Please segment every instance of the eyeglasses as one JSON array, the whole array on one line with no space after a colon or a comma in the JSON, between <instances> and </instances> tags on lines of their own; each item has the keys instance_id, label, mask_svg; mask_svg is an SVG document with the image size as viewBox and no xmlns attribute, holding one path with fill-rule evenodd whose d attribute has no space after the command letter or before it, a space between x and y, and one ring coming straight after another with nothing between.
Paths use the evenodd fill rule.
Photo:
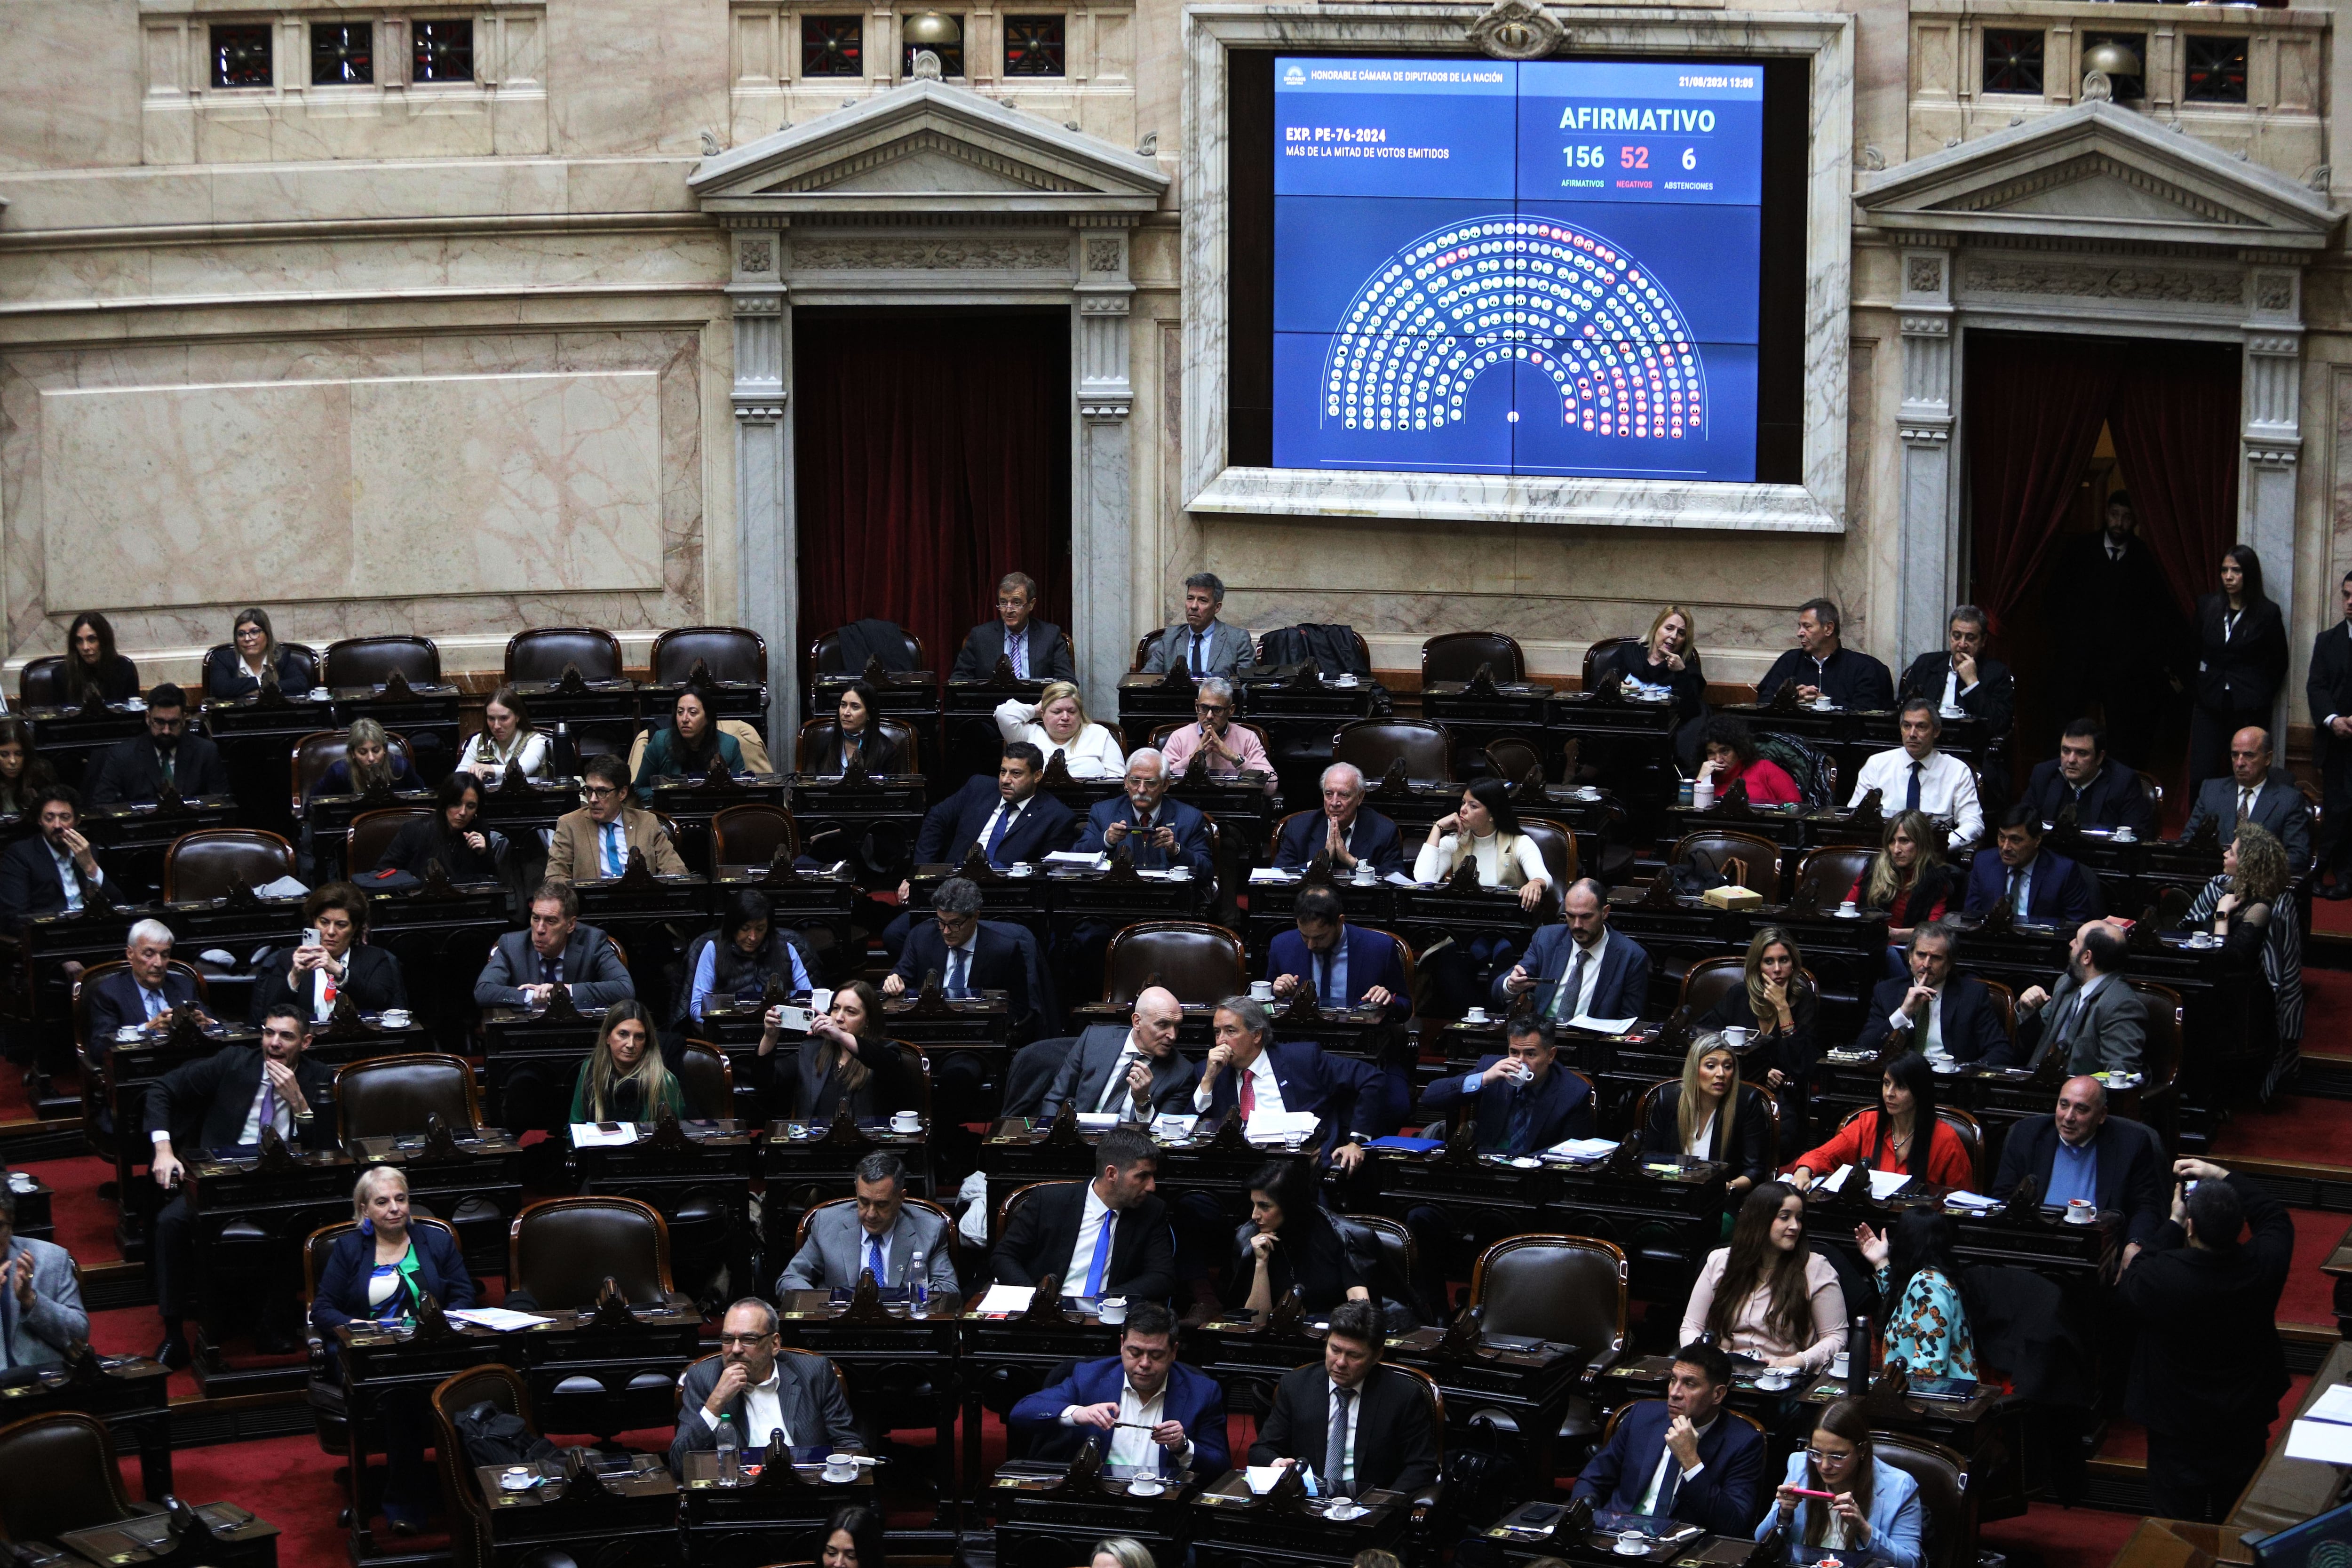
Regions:
<instances>
[{"instance_id":1,"label":"eyeglasses","mask_svg":"<svg viewBox=\"0 0 2352 1568\"><path fill-rule=\"evenodd\" d=\"M1212 715L1224 714L1232 711L1232 705L1209 702L1195 703L1195 710L1197 713Z\"/></svg>"},{"instance_id":2,"label":"eyeglasses","mask_svg":"<svg viewBox=\"0 0 2352 1568\"><path fill-rule=\"evenodd\" d=\"M757 1345L772 1337L774 1333L771 1331L755 1334L730 1334L721 1333L718 1338L718 1342L722 1347L738 1346L748 1348Z\"/></svg>"},{"instance_id":3,"label":"eyeglasses","mask_svg":"<svg viewBox=\"0 0 2352 1568\"><path fill-rule=\"evenodd\" d=\"M1858 1456L1855 1450L1832 1453L1810 1447L1805 1450L1806 1457L1816 1464L1826 1466L1844 1464L1853 1460Z\"/></svg>"},{"instance_id":4,"label":"eyeglasses","mask_svg":"<svg viewBox=\"0 0 2352 1568\"><path fill-rule=\"evenodd\" d=\"M611 797L625 793L621 787L592 784L583 785L581 792L583 797L591 799L600 799Z\"/></svg>"}]
</instances>

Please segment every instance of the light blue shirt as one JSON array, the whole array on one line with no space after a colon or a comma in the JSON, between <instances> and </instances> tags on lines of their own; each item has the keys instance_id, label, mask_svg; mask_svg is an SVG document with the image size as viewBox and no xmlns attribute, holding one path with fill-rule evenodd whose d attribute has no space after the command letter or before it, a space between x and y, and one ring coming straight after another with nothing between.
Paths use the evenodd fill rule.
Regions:
<instances>
[{"instance_id":1,"label":"light blue shirt","mask_svg":"<svg viewBox=\"0 0 2352 1568\"><path fill-rule=\"evenodd\" d=\"M47 844L48 848L57 865L67 913L79 913L83 907L82 879L69 855L61 853L54 844ZM94 884L99 879L91 879Z\"/></svg>"},{"instance_id":2,"label":"light blue shirt","mask_svg":"<svg viewBox=\"0 0 2352 1568\"><path fill-rule=\"evenodd\" d=\"M1895 1568L1923 1568L1925 1511L1916 1482L1910 1475L1873 1458L1871 1505L1868 1510L1869 1540L1859 1542L1834 1542L1837 1546L1847 1550L1868 1549ZM1790 1457L1784 1479L1791 1487L1810 1487L1807 1455L1801 1449ZM1790 1537L1791 1545L1802 1542L1809 1519L1807 1509L1827 1507L1817 1500L1800 1500ZM1754 1538L1761 1542L1778 1521L1779 1510L1769 1501L1754 1532ZM1836 1533L1834 1524L1823 1540L1833 1542Z\"/></svg>"},{"instance_id":3,"label":"light blue shirt","mask_svg":"<svg viewBox=\"0 0 2352 1568\"><path fill-rule=\"evenodd\" d=\"M2013 917L2021 921L2030 918L2034 869L2039 858L2038 855L2021 868L2012 907Z\"/></svg>"},{"instance_id":4,"label":"light blue shirt","mask_svg":"<svg viewBox=\"0 0 2352 1568\"><path fill-rule=\"evenodd\" d=\"M701 1020L715 982L715 950L719 937L705 944L698 959L690 993L689 1014L698 1023ZM794 993L803 993L814 989L813 982L803 963L797 949L786 943L783 950L792 965L792 988Z\"/></svg>"},{"instance_id":5,"label":"light blue shirt","mask_svg":"<svg viewBox=\"0 0 2352 1568\"><path fill-rule=\"evenodd\" d=\"M2097 1146L2095 1138L2079 1148L2070 1146L2061 1137L2054 1151L2048 1190L2042 1200L2045 1205L2062 1206L2077 1198L2097 1204Z\"/></svg>"},{"instance_id":6,"label":"light blue shirt","mask_svg":"<svg viewBox=\"0 0 2352 1568\"><path fill-rule=\"evenodd\" d=\"M626 871L626 848L622 824L618 820L599 827L601 851L606 878L618 878Z\"/></svg>"},{"instance_id":7,"label":"light blue shirt","mask_svg":"<svg viewBox=\"0 0 2352 1568\"><path fill-rule=\"evenodd\" d=\"M1335 998L1331 1005L1343 1008L1350 1005L1351 996L1349 987L1349 959L1346 931L1342 928L1329 952L1324 953L1309 952L1316 972L1318 1002L1327 997Z\"/></svg>"}]
</instances>

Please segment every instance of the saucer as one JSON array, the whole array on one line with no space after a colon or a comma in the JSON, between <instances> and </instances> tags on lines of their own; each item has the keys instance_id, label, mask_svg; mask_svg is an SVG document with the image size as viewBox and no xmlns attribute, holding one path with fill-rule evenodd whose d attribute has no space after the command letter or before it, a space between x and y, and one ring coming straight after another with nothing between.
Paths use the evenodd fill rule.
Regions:
<instances>
[{"instance_id":1,"label":"saucer","mask_svg":"<svg viewBox=\"0 0 2352 1568\"><path fill-rule=\"evenodd\" d=\"M499 1477L499 1485L503 1491L519 1492L530 1489L539 1479L534 1469L524 1467L512 1467L502 1471Z\"/></svg>"},{"instance_id":2,"label":"saucer","mask_svg":"<svg viewBox=\"0 0 2352 1568\"><path fill-rule=\"evenodd\" d=\"M1161 1482L1148 1479L1139 1478L1129 1481L1126 1490L1129 1496L1149 1498L1161 1496L1167 1489Z\"/></svg>"},{"instance_id":3,"label":"saucer","mask_svg":"<svg viewBox=\"0 0 2352 1568\"><path fill-rule=\"evenodd\" d=\"M1755 1379L1755 1385L1759 1390L1766 1392L1782 1392L1792 1386L1796 1381L1793 1375L1785 1372L1761 1373Z\"/></svg>"},{"instance_id":4,"label":"saucer","mask_svg":"<svg viewBox=\"0 0 2352 1568\"><path fill-rule=\"evenodd\" d=\"M1536 1158L1528 1156L1521 1156L1513 1159L1510 1163L1514 1168L1524 1169L1538 1169L1540 1163Z\"/></svg>"},{"instance_id":5,"label":"saucer","mask_svg":"<svg viewBox=\"0 0 2352 1568\"><path fill-rule=\"evenodd\" d=\"M1859 910L1851 910L1841 908L1832 911L1833 918L1847 920L1859 920L1864 917Z\"/></svg>"},{"instance_id":6,"label":"saucer","mask_svg":"<svg viewBox=\"0 0 2352 1568\"><path fill-rule=\"evenodd\" d=\"M2063 1223L2079 1226L2095 1224L2098 1217L2097 1211L2094 1210L2077 1219L2075 1212L2070 1208L2063 1212Z\"/></svg>"},{"instance_id":7,"label":"saucer","mask_svg":"<svg viewBox=\"0 0 2352 1568\"><path fill-rule=\"evenodd\" d=\"M1630 1557L1646 1557L1654 1548L1649 1542L1629 1542L1619 1541L1611 1547L1615 1555Z\"/></svg>"}]
</instances>

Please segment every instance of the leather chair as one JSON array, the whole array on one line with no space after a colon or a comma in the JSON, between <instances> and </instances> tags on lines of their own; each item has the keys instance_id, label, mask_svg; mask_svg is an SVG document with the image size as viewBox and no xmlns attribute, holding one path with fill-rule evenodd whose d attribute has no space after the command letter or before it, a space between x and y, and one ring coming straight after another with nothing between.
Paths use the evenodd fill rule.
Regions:
<instances>
[{"instance_id":1,"label":"leather chair","mask_svg":"<svg viewBox=\"0 0 2352 1568\"><path fill-rule=\"evenodd\" d=\"M1564 899L1568 887L1580 877L1579 854L1573 831L1565 824L1552 818L1521 816L1520 829L1536 843L1551 881L1553 900Z\"/></svg>"},{"instance_id":2,"label":"leather chair","mask_svg":"<svg viewBox=\"0 0 2352 1568\"><path fill-rule=\"evenodd\" d=\"M1209 1005L1247 992L1249 983L1242 940L1227 929L1204 922L1186 921L1149 921L1128 925L1113 935L1104 959L1105 1002L1114 1005L1127 1005L1152 983L1167 987L1182 1004Z\"/></svg>"},{"instance_id":3,"label":"leather chair","mask_svg":"<svg viewBox=\"0 0 2352 1568\"><path fill-rule=\"evenodd\" d=\"M1876 850L1862 846L1832 846L1810 851L1801 860L1795 876L1792 900L1801 901L1808 892L1823 910L1832 909L1867 875Z\"/></svg>"},{"instance_id":4,"label":"leather chair","mask_svg":"<svg viewBox=\"0 0 2352 1568\"><path fill-rule=\"evenodd\" d=\"M1130 672L1140 671L1149 658L1153 644L1165 635L1165 627L1160 630L1148 632L1139 637L1133 661L1130 667Z\"/></svg>"},{"instance_id":5,"label":"leather chair","mask_svg":"<svg viewBox=\"0 0 2352 1568\"><path fill-rule=\"evenodd\" d=\"M613 1277L633 1305L662 1302L691 1304L673 1287L667 1223L652 1206L635 1199L614 1196L566 1196L528 1203L510 1224L509 1277L511 1290L527 1292L541 1308L591 1308L605 1277Z\"/></svg>"},{"instance_id":6,"label":"leather chair","mask_svg":"<svg viewBox=\"0 0 2352 1568\"><path fill-rule=\"evenodd\" d=\"M848 669L844 662L840 647L840 637L837 631L824 633L812 641L809 650L809 668L815 675L863 673ZM912 661L912 669L922 670L929 668L922 641L919 637L901 628L908 656Z\"/></svg>"},{"instance_id":7,"label":"leather chair","mask_svg":"<svg viewBox=\"0 0 2352 1568\"><path fill-rule=\"evenodd\" d=\"M2154 817L2160 823L2163 816L2166 795L2164 784L2154 774L2147 772L2136 770L2136 775L2150 802Z\"/></svg>"},{"instance_id":8,"label":"leather chair","mask_svg":"<svg viewBox=\"0 0 2352 1568\"><path fill-rule=\"evenodd\" d=\"M438 684L441 679L441 663L436 645L429 638L413 636L386 636L341 639L329 646L324 657L325 684L333 687L381 686L396 671L410 684Z\"/></svg>"},{"instance_id":9,"label":"leather chair","mask_svg":"<svg viewBox=\"0 0 2352 1568\"><path fill-rule=\"evenodd\" d=\"M1677 1008L1686 1008L1695 1021L1711 1011L1725 995L1745 985L1745 954L1713 957L1693 964L1684 976L1676 1005ZM1821 989L1810 966L1801 966L1800 972L1818 995Z\"/></svg>"},{"instance_id":10,"label":"leather chair","mask_svg":"<svg viewBox=\"0 0 2352 1568\"><path fill-rule=\"evenodd\" d=\"M2010 1041L2014 1045L2017 1036L2015 990L2010 983L1979 977L1992 999Z\"/></svg>"},{"instance_id":11,"label":"leather chair","mask_svg":"<svg viewBox=\"0 0 2352 1568\"><path fill-rule=\"evenodd\" d=\"M1583 656L1580 669L1580 689L1592 691L1598 679L1601 662L1617 648L1629 646L1639 647L1644 639L1635 635L1601 638L1589 646Z\"/></svg>"},{"instance_id":12,"label":"leather chair","mask_svg":"<svg viewBox=\"0 0 2352 1568\"><path fill-rule=\"evenodd\" d=\"M2140 1119L2162 1136L2168 1149L2172 1143L2172 1123L2177 1113L2178 1080L2182 1058L2184 1011L2183 998L2173 987L2133 979L2129 984L2142 997L2146 1033L2141 1070L2145 1080L2140 1091Z\"/></svg>"},{"instance_id":13,"label":"leather chair","mask_svg":"<svg viewBox=\"0 0 2352 1568\"><path fill-rule=\"evenodd\" d=\"M1418 1278L1418 1249L1409 1227L1401 1220L1370 1214L1331 1214L1329 1217L1353 1255L1359 1251L1348 1234L1350 1229L1362 1233L1370 1244L1370 1251L1377 1258L1379 1278L1367 1277L1376 1304L1386 1299L1402 1302L1417 1318L1426 1322L1432 1314L1428 1304L1422 1300L1412 1281Z\"/></svg>"},{"instance_id":14,"label":"leather chair","mask_svg":"<svg viewBox=\"0 0 2352 1568\"><path fill-rule=\"evenodd\" d=\"M1442 634L1425 640L1421 652L1422 681L1424 690L1432 682L1471 680L1481 665L1491 666L1493 679L1501 683L1525 680L1526 663L1521 645L1511 636L1487 630Z\"/></svg>"},{"instance_id":15,"label":"leather chair","mask_svg":"<svg viewBox=\"0 0 2352 1568\"><path fill-rule=\"evenodd\" d=\"M677 1059L669 1065L679 1083L689 1117L718 1121L733 1115L734 1084L731 1068L721 1048L708 1042L690 1038L684 1041Z\"/></svg>"},{"instance_id":16,"label":"leather chair","mask_svg":"<svg viewBox=\"0 0 2352 1568\"><path fill-rule=\"evenodd\" d=\"M302 1317L309 1351L306 1393L320 1451L339 1460L348 1456L348 1413L341 1379L327 1353L328 1338L310 1320L310 1308L317 1297L320 1282L337 1240L356 1228L356 1221L346 1219L313 1230L303 1244ZM437 1227L457 1241L456 1231L445 1221L426 1216L412 1205L411 1226ZM371 1422L364 1435L373 1439L362 1452L383 1452L380 1424Z\"/></svg>"},{"instance_id":17,"label":"leather chair","mask_svg":"<svg viewBox=\"0 0 2352 1568\"><path fill-rule=\"evenodd\" d=\"M941 1222L943 1238L950 1250L950 1263L960 1263L963 1242L951 1215L937 1203L908 1195L901 1199L903 1205L927 1211ZM805 1245L815 1215L819 1211L846 1205L854 1206L856 1199L853 1196L830 1198L813 1205L802 1213L795 1228L792 1250L794 1255Z\"/></svg>"},{"instance_id":18,"label":"leather chair","mask_svg":"<svg viewBox=\"0 0 2352 1568\"><path fill-rule=\"evenodd\" d=\"M402 829L413 823L432 818L436 807L394 807L366 811L355 815L346 831L345 875L353 877L373 869Z\"/></svg>"},{"instance_id":19,"label":"leather chair","mask_svg":"<svg viewBox=\"0 0 2352 1568\"><path fill-rule=\"evenodd\" d=\"M467 1135L482 1128L479 1099L470 1066L462 1058L436 1053L406 1053L352 1062L341 1067L335 1075L333 1098L338 1119L338 1138L346 1147L359 1138L412 1136L426 1131L428 1116L436 1115L457 1134Z\"/></svg>"},{"instance_id":20,"label":"leather chair","mask_svg":"<svg viewBox=\"0 0 2352 1568\"><path fill-rule=\"evenodd\" d=\"M1938 1105L1937 1118L1958 1136L1971 1161L1970 1190L1983 1191L1988 1173L1985 1169L1985 1148L1981 1124L1973 1113L1959 1108ZM1859 1106L1846 1112L1836 1124L1842 1130L1872 1106ZM1830 1173L1822 1172L1815 1174L1825 1175Z\"/></svg>"},{"instance_id":21,"label":"leather chair","mask_svg":"<svg viewBox=\"0 0 2352 1568\"><path fill-rule=\"evenodd\" d=\"M1474 1265L1469 1304L1485 1309L1481 1330L1489 1334L1520 1334L1569 1343L1592 1352L1579 1387L1591 1390L1598 1374L1624 1352L1627 1343L1629 1271L1624 1253L1615 1243L1597 1237L1533 1233L1507 1238L1491 1245ZM1580 1446L1594 1445L1603 1430L1594 1399L1580 1392L1570 1397L1556 1436L1559 1442ZM1488 1416L1500 1429L1517 1431L1517 1422L1505 1412L1481 1408L1473 1416ZM1533 1445L1539 1456L1550 1453L1549 1434L1537 1434Z\"/></svg>"},{"instance_id":22,"label":"leather chair","mask_svg":"<svg viewBox=\"0 0 2352 1568\"><path fill-rule=\"evenodd\" d=\"M1368 788L1377 788L1393 762L1402 759L1408 780L1417 784L1442 784L1453 781L1448 735L1443 726L1431 721L1391 719L1361 719L1341 726L1333 738L1332 762L1352 763L1363 773Z\"/></svg>"},{"instance_id":23,"label":"leather chair","mask_svg":"<svg viewBox=\"0 0 2352 1568\"><path fill-rule=\"evenodd\" d=\"M1005 1235L1010 1218L1043 1188L1070 1184L1047 1182L1035 1182L1026 1184L1009 1192L997 1206L994 1226L991 1233L992 1248L995 1241Z\"/></svg>"},{"instance_id":24,"label":"leather chair","mask_svg":"<svg viewBox=\"0 0 2352 1568\"><path fill-rule=\"evenodd\" d=\"M1485 759L1490 773L1515 784L1525 779L1530 772L1541 765L1541 757L1533 743L1517 736L1503 735L1488 742L1484 749Z\"/></svg>"},{"instance_id":25,"label":"leather chair","mask_svg":"<svg viewBox=\"0 0 2352 1568\"><path fill-rule=\"evenodd\" d=\"M0 1428L0 1529L8 1543L54 1542L67 1532L165 1511L160 1506L132 1502L122 1487L115 1447L105 1423L79 1412L58 1411L25 1418Z\"/></svg>"},{"instance_id":26,"label":"leather chair","mask_svg":"<svg viewBox=\"0 0 2352 1568\"><path fill-rule=\"evenodd\" d=\"M869 716L869 722L877 722L880 734L897 746L898 761L895 773L919 773L921 770L918 732L909 725L898 718ZM837 759L825 759L823 766L812 766L811 748L818 730L829 737L835 731L835 721L830 718L818 718L803 721L794 744L794 771L804 775L838 772Z\"/></svg>"},{"instance_id":27,"label":"leather chair","mask_svg":"<svg viewBox=\"0 0 2352 1568\"><path fill-rule=\"evenodd\" d=\"M308 645L291 642L281 642L278 646L281 654L292 655L296 667L291 679L281 672L281 686L291 695L305 691L317 683L321 660L318 652ZM197 694L209 692L214 670L229 667L236 662L238 657L234 644L220 644L209 648L203 661Z\"/></svg>"},{"instance_id":28,"label":"leather chair","mask_svg":"<svg viewBox=\"0 0 2352 1568\"><path fill-rule=\"evenodd\" d=\"M290 752L289 766L292 812L299 820L303 816L307 797L334 763L346 760L350 732L346 730L312 731L298 741ZM392 754L408 765L413 787L430 787L417 775L415 757L405 737L397 732L386 731L387 746Z\"/></svg>"},{"instance_id":29,"label":"leather chair","mask_svg":"<svg viewBox=\"0 0 2352 1568\"><path fill-rule=\"evenodd\" d=\"M1661 1095L1669 1088L1679 1088L1679 1079L1658 1080L1643 1090L1635 1103L1629 1130L1640 1133L1647 1129ZM1756 1098L1764 1108L1770 1123L1770 1131L1768 1137L1767 1169L1778 1170L1783 1111L1776 1095L1760 1091Z\"/></svg>"},{"instance_id":30,"label":"leather chair","mask_svg":"<svg viewBox=\"0 0 2352 1568\"><path fill-rule=\"evenodd\" d=\"M598 628L572 626L525 629L510 637L504 653L504 679L509 683L559 680L567 666L576 666L585 680L619 680L625 674L619 641L610 632Z\"/></svg>"},{"instance_id":31,"label":"leather chair","mask_svg":"<svg viewBox=\"0 0 2352 1568\"><path fill-rule=\"evenodd\" d=\"M650 682L658 686L682 684L688 679L698 659L703 663L713 681L764 684L768 678L768 657L764 639L753 630L732 626L676 627L657 635L649 652Z\"/></svg>"},{"instance_id":32,"label":"leather chair","mask_svg":"<svg viewBox=\"0 0 2352 1568\"><path fill-rule=\"evenodd\" d=\"M64 701L63 656L54 655L30 659L21 669L19 685L20 705L26 707L51 707L59 705Z\"/></svg>"},{"instance_id":33,"label":"leather chair","mask_svg":"<svg viewBox=\"0 0 2352 1568\"><path fill-rule=\"evenodd\" d=\"M86 1058L89 1055L89 996L94 986L114 973L127 968L127 963L120 958L86 965L73 982L71 1022L74 1040L82 1048ZM200 1003L208 1000L208 985L205 974L183 959L169 960L168 970L194 980L196 998ZM85 1074L87 1079L95 1074Z\"/></svg>"},{"instance_id":34,"label":"leather chair","mask_svg":"<svg viewBox=\"0 0 2352 1568\"><path fill-rule=\"evenodd\" d=\"M801 847L797 826L788 809L763 802L729 806L713 815L710 836L714 869L725 866L765 866L771 863L779 846L796 858Z\"/></svg>"},{"instance_id":35,"label":"leather chair","mask_svg":"<svg viewBox=\"0 0 2352 1568\"><path fill-rule=\"evenodd\" d=\"M1685 834L1675 845L1666 860L1669 867L1680 865L1692 855L1721 872L1729 859L1738 858L1747 866L1747 876L1742 883L1769 904L1780 902L1780 847L1758 835L1717 829L1710 829Z\"/></svg>"},{"instance_id":36,"label":"leather chair","mask_svg":"<svg viewBox=\"0 0 2352 1568\"><path fill-rule=\"evenodd\" d=\"M1874 1429L1870 1437L1876 1458L1911 1476L1917 1484L1926 1521L1922 1542L1927 1568L1967 1568L1979 1561L1979 1511L1969 1487L1968 1460L1953 1449L1913 1435Z\"/></svg>"},{"instance_id":37,"label":"leather chair","mask_svg":"<svg viewBox=\"0 0 2352 1568\"><path fill-rule=\"evenodd\" d=\"M204 900L222 897L238 878L255 888L295 873L295 858L291 844L276 833L247 828L212 828L185 833L173 842L164 858L163 897L166 902Z\"/></svg>"},{"instance_id":38,"label":"leather chair","mask_svg":"<svg viewBox=\"0 0 2352 1568\"><path fill-rule=\"evenodd\" d=\"M497 1561L491 1510L479 1488L456 1426L457 1416L484 1403L520 1418L527 1428L537 1432L527 1381L511 1367L495 1363L470 1368L445 1380L431 1391L430 1403L435 1447L443 1496L451 1502L451 1553L455 1568L490 1568Z\"/></svg>"}]
</instances>

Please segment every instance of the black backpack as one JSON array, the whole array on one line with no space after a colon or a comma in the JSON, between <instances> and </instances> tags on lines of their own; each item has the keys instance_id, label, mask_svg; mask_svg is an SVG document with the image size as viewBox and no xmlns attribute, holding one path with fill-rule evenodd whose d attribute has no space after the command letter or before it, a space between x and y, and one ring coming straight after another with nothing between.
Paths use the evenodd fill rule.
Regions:
<instances>
[{"instance_id":1,"label":"black backpack","mask_svg":"<svg viewBox=\"0 0 2352 1568\"><path fill-rule=\"evenodd\" d=\"M453 1424L471 1465L502 1467L533 1462L555 1457L562 1451L545 1437L531 1432L519 1415L502 1410L487 1399L457 1413Z\"/></svg>"}]
</instances>

